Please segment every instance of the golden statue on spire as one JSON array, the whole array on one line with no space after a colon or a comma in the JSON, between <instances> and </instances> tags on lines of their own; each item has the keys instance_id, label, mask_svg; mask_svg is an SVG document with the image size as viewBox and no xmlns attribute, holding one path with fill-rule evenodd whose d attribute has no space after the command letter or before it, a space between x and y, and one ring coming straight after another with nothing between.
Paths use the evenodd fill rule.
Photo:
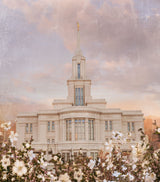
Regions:
<instances>
[{"instance_id":1,"label":"golden statue on spire","mask_svg":"<svg viewBox=\"0 0 160 182\"><path fill-rule=\"evenodd\" d=\"M79 26L80 28L79 22L77 22L77 31L79 31Z\"/></svg>"}]
</instances>

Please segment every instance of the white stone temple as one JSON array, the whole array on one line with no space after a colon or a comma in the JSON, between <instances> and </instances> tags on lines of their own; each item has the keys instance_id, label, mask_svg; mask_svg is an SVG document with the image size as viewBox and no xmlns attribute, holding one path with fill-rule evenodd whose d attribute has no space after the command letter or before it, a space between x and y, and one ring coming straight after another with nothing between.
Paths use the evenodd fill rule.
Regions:
<instances>
[{"instance_id":1,"label":"white stone temple","mask_svg":"<svg viewBox=\"0 0 160 182\"><path fill-rule=\"evenodd\" d=\"M32 145L35 150L43 150L48 151L50 150L54 153L62 153L66 160L72 155L77 155L80 149L81 149L84 154L95 158L100 150L105 148L104 144L112 138L112 131L121 131L126 137L129 132L133 134L128 138L127 143L123 147L124 150L130 150L131 145L137 143L140 139L138 128L144 128L143 119L143 113L140 111L132 110L128 111L128 110L113 109L107 108L107 104L105 99L93 99L91 95L91 80L87 79L86 64L86 59L83 55L80 46L79 23L77 29L77 48L74 55L72 59L72 74L71 78L67 81L68 93L68 97L63 100L53 100L53 110L40 111L35 113L24 113L18 114L16 128L19 135L19 139L17 144L19 148L24 141L29 141L32 136L34 141Z\"/></svg>"}]
</instances>

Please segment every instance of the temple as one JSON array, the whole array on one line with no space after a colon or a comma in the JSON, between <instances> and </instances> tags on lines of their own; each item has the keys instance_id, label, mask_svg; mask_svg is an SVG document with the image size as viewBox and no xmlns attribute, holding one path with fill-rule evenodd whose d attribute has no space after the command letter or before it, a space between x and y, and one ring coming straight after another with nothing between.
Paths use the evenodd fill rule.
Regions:
<instances>
[{"instance_id":1,"label":"temple","mask_svg":"<svg viewBox=\"0 0 160 182\"><path fill-rule=\"evenodd\" d=\"M77 155L80 148L85 155L95 158L99 151L104 149L104 143L112 139L112 131L121 131L126 137L128 136L127 143L123 146L123 150L130 150L132 145L137 143L140 139L138 128L144 128L143 119L143 114L141 111L131 110L130 111L126 110L107 108L107 103L105 99L93 99L91 95L91 80L87 78L86 63L86 59L83 55L80 46L80 31L79 24L77 24L77 46L72 61L72 73L71 78L67 80L68 94L67 98L63 100L53 100L53 110L40 111L33 113L20 113L17 117L17 132L19 135L18 146L19 148L24 141L29 141L32 136L33 140L32 147L38 150L52 151L52 153L62 153L66 160L73 156ZM128 133L133 133L129 137Z\"/></svg>"}]
</instances>

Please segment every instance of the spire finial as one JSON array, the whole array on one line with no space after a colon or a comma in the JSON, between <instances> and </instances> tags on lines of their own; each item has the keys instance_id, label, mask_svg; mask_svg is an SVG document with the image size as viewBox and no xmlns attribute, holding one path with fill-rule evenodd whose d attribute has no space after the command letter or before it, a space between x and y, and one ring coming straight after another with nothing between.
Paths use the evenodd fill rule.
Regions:
<instances>
[{"instance_id":1,"label":"spire finial","mask_svg":"<svg viewBox=\"0 0 160 182\"><path fill-rule=\"evenodd\" d=\"M79 31L79 26L80 28L79 22L77 22L77 31Z\"/></svg>"},{"instance_id":2,"label":"spire finial","mask_svg":"<svg viewBox=\"0 0 160 182\"><path fill-rule=\"evenodd\" d=\"M82 52L80 48L80 34L79 36L80 33L79 28L80 26L78 21L77 24L77 46L75 54L78 55L82 55Z\"/></svg>"}]
</instances>

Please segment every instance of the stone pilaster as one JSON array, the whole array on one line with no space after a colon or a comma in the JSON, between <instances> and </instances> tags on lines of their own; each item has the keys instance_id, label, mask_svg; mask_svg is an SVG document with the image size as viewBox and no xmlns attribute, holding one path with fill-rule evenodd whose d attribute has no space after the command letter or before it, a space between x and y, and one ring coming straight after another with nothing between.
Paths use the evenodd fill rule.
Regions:
<instances>
[{"instance_id":1,"label":"stone pilaster","mask_svg":"<svg viewBox=\"0 0 160 182\"><path fill-rule=\"evenodd\" d=\"M72 119L72 141L75 141L75 126L74 119Z\"/></svg>"},{"instance_id":2,"label":"stone pilaster","mask_svg":"<svg viewBox=\"0 0 160 182\"><path fill-rule=\"evenodd\" d=\"M87 142L88 140L88 118L85 118L85 138Z\"/></svg>"}]
</instances>

